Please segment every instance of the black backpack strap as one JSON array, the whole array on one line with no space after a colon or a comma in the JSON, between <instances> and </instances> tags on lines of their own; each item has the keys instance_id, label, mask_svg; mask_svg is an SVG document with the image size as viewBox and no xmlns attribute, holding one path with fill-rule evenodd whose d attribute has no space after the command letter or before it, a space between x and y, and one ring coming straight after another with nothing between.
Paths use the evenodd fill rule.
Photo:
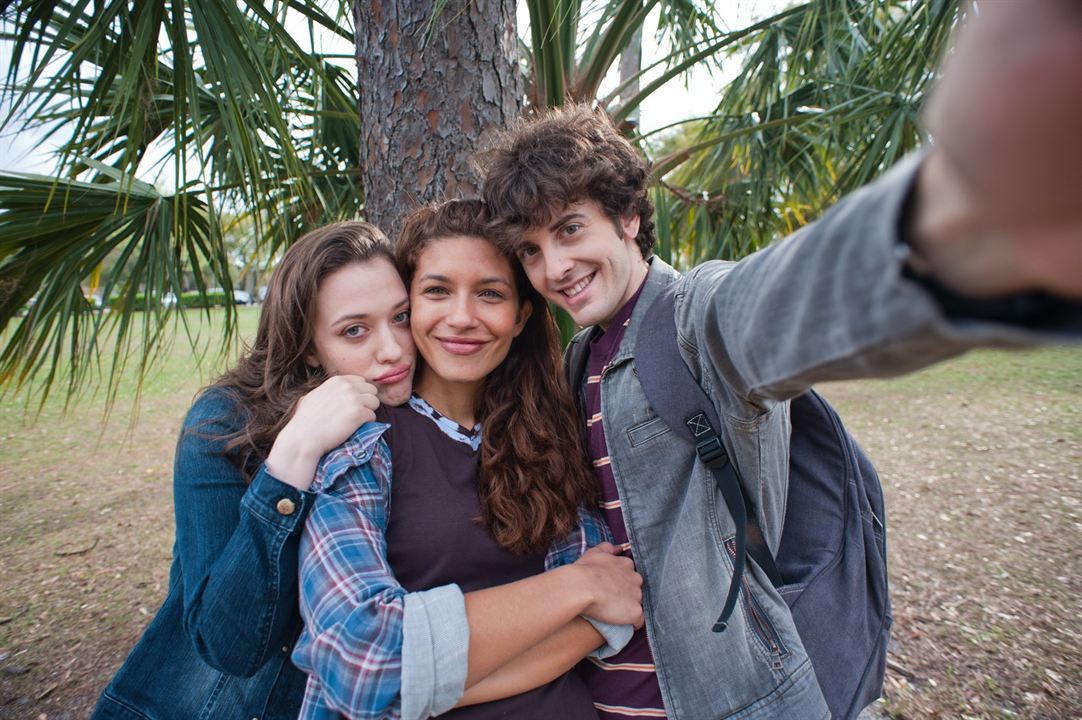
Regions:
<instances>
[{"instance_id":1,"label":"black backpack strap","mask_svg":"<svg viewBox=\"0 0 1082 720\"><path fill-rule=\"evenodd\" d=\"M683 426L690 432L699 458L711 470L735 525L733 575L722 610L713 628L716 633L724 630L735 607L742 581L747 555L751 555L777 587L782 582L753 513L749 522L748 504L735 466L731 463L717 430L721 425L713 403L695 379L679 351L674 311L675 285L670 285L652 304L643 317L636 340L635 364L639 381L652 408L669 426L677 430Z\"/></svg>"},{"instance_id":2,"label":"black backpack strap","mask_svg":"<svg viewBox=\"0 0 1082 720\"><path fill-rule=\"evenodd\" d=\"M590 330L583 330L572 337L564 351L564 367L570 391L575 395L581 386L589 356Z\"/></svg>"},{"instance_id":3,"label":"black backpack strap","mask_svg":"<svg viewBox=\"0 0 1082 720\"><path fill-rule=\"evenodd\" d=\"M582 330L571 338L564 352L563 362L569 390L579 419L578 426L583 449L588 448L588 436L586 428L585 400L584 381L590 353L590 342L600 331L595 327Z\"/></svg>"}]
</instances>

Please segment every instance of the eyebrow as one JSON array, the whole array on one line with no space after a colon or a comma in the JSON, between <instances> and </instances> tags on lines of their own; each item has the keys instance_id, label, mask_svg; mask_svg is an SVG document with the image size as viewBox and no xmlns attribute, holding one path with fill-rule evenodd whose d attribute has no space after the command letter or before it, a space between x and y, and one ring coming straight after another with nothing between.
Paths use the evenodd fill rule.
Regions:
<instances>
[{"instance_id":1,"label":"eyebrow","mask_svg":"<svg viewBox=\"0 0 1082 720\"><path fill-rule=\"evenodd\" d=\"M481 277L477 284L481 285L494 284L501 284L511 288L512 284L507 279L497 276ZM419 280L430 280L450 284L452 281L450 277L444 275L433 273L428 273L421 276Z\"/></svg>"},{"instance_id":2,"label":"eyebrow","mask_svg":"<svg viewBox=\"0 0 1082 720\"><path fill-rule=\"evenodd\" d=\"M366 319L369 315L368 313L355 313L351 314L343 315L334 320L330 325L334 326L346 321L362 320ZM409 305L409 299L408 296L404 298L392 308L393 311L397 311Z\"/></svg>"},{"instance_id":3,"label":"eyebrow","mask_svg":"<svg viewBox=\"0 0 1082 720\"><path fill-rule=\"evenodd\" d=\"M584 219L585 215L582 212L574 211L561 216L550 225L549 230L554 232L571 220L578 219Z\"/></svg>"}]
</instances>

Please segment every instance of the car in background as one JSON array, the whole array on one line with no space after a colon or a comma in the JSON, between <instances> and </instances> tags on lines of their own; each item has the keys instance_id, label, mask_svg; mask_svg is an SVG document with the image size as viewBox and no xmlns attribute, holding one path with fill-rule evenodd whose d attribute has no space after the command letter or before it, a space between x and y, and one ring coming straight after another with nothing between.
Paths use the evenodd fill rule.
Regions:
<instances>
[{"instance_id":1,"label":"car in background","mask_svg":"<svg viewBox=\"0 0 1082 720\"><path fill-rule=\"evenodd\" d=\"M222 306L226 303L226 295L224 289L220 287L213 287L206 290L205 296L200 296L197 291L186 291L181 298L173 292L164 293L161 298L162 307L167 309L180 306L182 300L184 307ZM249 305L253 303L252 294L246 291L237 289L232 291L234 305Z\"/></svg>"}]
</instances>

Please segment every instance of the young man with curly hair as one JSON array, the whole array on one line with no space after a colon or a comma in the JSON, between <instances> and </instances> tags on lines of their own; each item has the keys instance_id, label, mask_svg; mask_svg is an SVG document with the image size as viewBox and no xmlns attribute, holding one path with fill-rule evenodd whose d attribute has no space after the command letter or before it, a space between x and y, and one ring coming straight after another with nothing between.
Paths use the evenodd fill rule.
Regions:
<instances>
[{"instance_id":1,"label":"young man with curly hair","mask_svg":"<svg viewBox=\"0 0 1082 720\"><path fill-rule=\"evenodd\" d=\"M601 113L579 106L551 112L516 126L489 156L483 194L503 239L512 245L534 286L585 329L590 352L583 388L586 432L611 529L642 575L646 625L621 654L585 668L601 718L827 718L830 714L785 602L764 575L749 566L744 603L723 633L709 632L731 574L723 540L735 530L709 474L688 444L677 442L649 407L632 363L640 322L655 297L676 281L675 318L682 356L719 411L723 436L770 549L778 548L786 504L789 438L788 400L820 381L904 373L981 345L1023 344L1078 335L1082 292L1082 137L1082 13L1063 0L1047 0L1016 9L1013 3L988 4L962 33L928 116L937 140L931 149L903 161L793 236L737 263L708 262L681 276L652 253L655 239L646 162Z\"/></svg>"}]
</instances>

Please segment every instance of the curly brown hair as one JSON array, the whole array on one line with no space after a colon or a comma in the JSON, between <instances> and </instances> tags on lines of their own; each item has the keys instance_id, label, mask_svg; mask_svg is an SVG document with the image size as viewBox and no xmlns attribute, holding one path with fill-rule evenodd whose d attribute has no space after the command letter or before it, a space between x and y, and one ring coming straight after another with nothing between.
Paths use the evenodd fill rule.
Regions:
<instances>
[{"instance_id":1,"label":"curly brown hair","mask_svg":"<svg viewBox=\"0 0 1082 720\"><path fill-rule=\"evenodd\" d=\"M220 377L211 387L224 392L236 402L244 419L243 428L224 438L227 457L236 464L249 481L266 457L277 436L292 416L297 401L327 378L326 372L320 367L311 367L304 359L311 351L318 290L324 278L343 266L382 257L394 264L393 247L383 232L367 222L347 221L324 226L305 234L285 252L270 281L261 312L254 343L234 368Z\"/></svg>"},{"instance_id":2,"label":"curly brown hair","mask_svg":"<svg viewBox=\"0 0 1082 720\"><path fill-rule=\"evenodd\" d=\"M482 193L490 215L491 231L511 248L515 248L525 229L545 226L567 205L587 199L597 202L605 214L619 227L619 218L637 213L640 221L636 242L644 258L649 257L656 242L653 206L645 190L650 168L648 162L618 131L604 111L578 103L550 110L531 118L522 118L502 136L495 147L482 154L479 159L485 171Z\"/></svg>"},{"instance_id":3,"label":"curly brown hair","mask_svg":"<svg viewBox=\"0 0 1082 720\"><path fill-rule=\"evenodd\" d=\"M501 546L515 553L541 552L576 527L578 506L596 503L596 484L581 440L576 413L563 375L557 327L545 301L531 286L518 262L487 236L487 216L480 200L451 200L435 207L420 208L407 218L397 244L397 263L407 287L411 284L421 253L433 242L453 236L475 237L493 243L513 267L519 303L530 302L533 309L521 333L513 340L506 359L486 377L478 400L477 417L483 429L478 492L482 514L480 519Z\"/></svg>"}]
</instances>

